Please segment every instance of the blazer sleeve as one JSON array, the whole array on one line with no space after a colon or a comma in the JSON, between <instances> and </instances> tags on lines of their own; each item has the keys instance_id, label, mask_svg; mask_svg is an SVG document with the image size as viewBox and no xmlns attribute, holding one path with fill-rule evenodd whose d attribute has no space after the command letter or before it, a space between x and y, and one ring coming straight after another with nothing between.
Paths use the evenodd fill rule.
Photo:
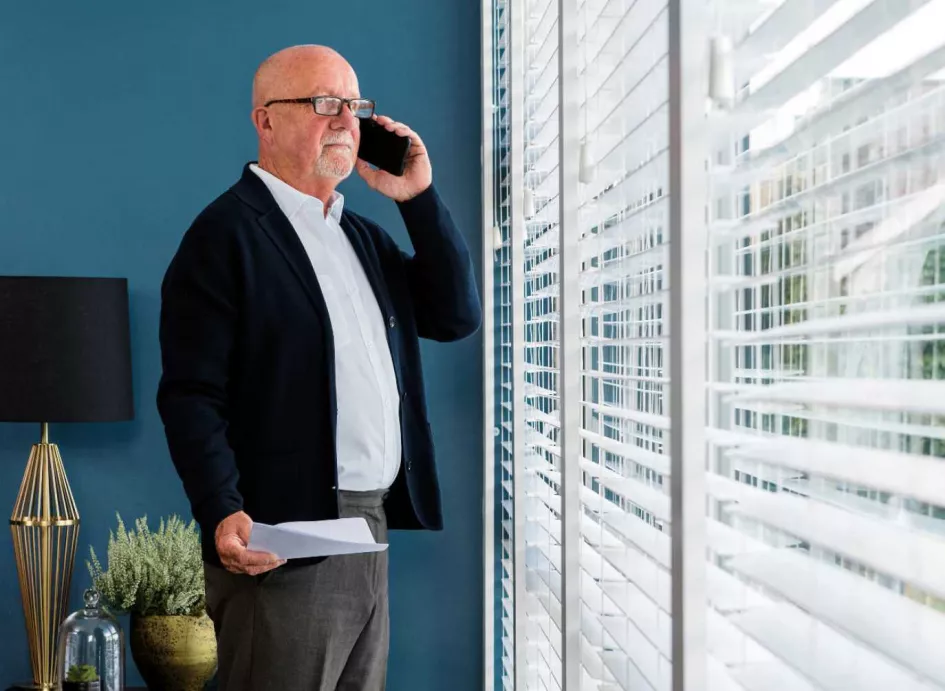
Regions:
<instances>
[{"instance_id":1,"label":"blazer sleeve","mask_svg":"<svg viewBox=\"0 0 945 691\"><path fill-rule=\"evenodd\" d=\"M220 222L200 216L188 230L166 273L162 286L159 336L163 369L156 402L164 424L169 451L190 503L194 517L204 532L211 531L227 516L242 509L243 501L237 487L238 473L234 455L227 438L228 417L226 391L237 321L238 269L232 235L223 231Z\"/></svg>"},{"instance_id":2,"label":"blazer sleeve","mask_svg":"<svg viewBox=\"0 0 945 691\"><path fill-rule=\"evenodd\" d=\"M481 324L482 312L473 266L467 244L435 187L431 185L426 191L409 201L397 203L414 249L413 257L396 249L402 255L420 337L445 342L459 340L475 333ZM386 233L381 233L386 243L395 248L395 244Z\"/></svg>"}]
</instances>

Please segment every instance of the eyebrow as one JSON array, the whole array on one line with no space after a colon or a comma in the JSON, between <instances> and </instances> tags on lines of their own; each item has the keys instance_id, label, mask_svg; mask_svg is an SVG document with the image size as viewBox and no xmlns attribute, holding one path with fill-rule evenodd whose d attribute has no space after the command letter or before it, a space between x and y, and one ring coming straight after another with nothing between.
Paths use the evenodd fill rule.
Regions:
<instances>
[{"instance_id":1,"label":"eyebrow","mask_svg":"<svg viewBox=\"0 0 945 691\"><path fill-rule=\"evenodd\" d=\"M329 88L323 85L317 84L312 88L311 92L313 95L317 94L326 95L335 95L335 89Z\"/></svg>"},{"instance_id":2,"label":"eyebrow","mask_svg":"<svg viewBox=\"0 0 945 691\"><path fill-rule=\"evenodd\" d=\"M312 96L332 96L342 98L353 98L351 99L363 98L360 93L360 89L356 90L354 95L349 96L345 96L340 93L336 93L333 89L329 89L317 85L311 93Z\"/></svg>"}]
</instances>

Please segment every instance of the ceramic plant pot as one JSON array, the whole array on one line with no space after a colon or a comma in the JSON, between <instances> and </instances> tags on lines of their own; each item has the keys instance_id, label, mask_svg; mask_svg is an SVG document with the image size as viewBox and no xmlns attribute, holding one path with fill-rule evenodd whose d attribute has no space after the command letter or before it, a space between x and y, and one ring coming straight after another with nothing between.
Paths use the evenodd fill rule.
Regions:
<instances>
[{"instance_id":1,"label":"ceramic plant pot","mask_svg":"<svg viewBox=\"0 0 945 691\"><path fill-rule=\"evenodd\" d=\"M197 617L185 616L131 616L130 646L133 659L148 688L153 691L202 691L217 669L217 653L214 625L207 615Z\"/></svg>"}]
</instances>

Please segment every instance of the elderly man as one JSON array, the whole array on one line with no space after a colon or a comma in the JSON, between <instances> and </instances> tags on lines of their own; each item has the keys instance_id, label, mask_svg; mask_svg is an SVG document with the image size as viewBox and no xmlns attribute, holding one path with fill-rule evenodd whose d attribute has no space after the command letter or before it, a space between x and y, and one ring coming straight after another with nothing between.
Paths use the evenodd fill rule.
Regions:
<instances>
[{"instance_id":1,"label":"elderly man","mask_svg":"<svg viewBox=\"0 0 945 691\"><path fill-rule=\"evenodd\" d=\"M340 55L323 46L298 46L278 52L261 65L254 79L252 119L258 136L259 160L246 166L239 181L201 212L184 236L163 282L160 331L163 371L157 398L171 455L202 533L208 610L217 630L220 686L225 690L375 690L384 688L389 634L386 552L295 561L247 550L254 520L266 523L364 516L378 541L386 541L387 528L441 529L442 520L431 433L427 420L418 338L453 341L473 334L480 324L481 309L468 249L433 183L430 160L421 138L405 125L374 113L374 102L362 98L354 70ZM355 169L371 188L397 203L415 254L402 252L380 226L348 209L335 187ZM388 130L411 138L410 157L402 177L376 170L357 157L360 121L373 117Z\"/></svg>"}]
</instances>

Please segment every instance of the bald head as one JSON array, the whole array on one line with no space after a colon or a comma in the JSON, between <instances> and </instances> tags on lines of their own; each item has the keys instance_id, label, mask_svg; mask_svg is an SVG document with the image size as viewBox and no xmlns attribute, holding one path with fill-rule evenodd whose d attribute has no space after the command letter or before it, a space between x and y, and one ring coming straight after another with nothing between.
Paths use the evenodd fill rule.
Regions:
<instances>
[{"instance_id":1,"label":"bald head","mask_svg":"<svg viewBox=\"0 0 945 691\"><path fill-rule=\"evenodd\" d=\"M284 49L266 59L257 70L253 83L252 119L259 139L259 165L296 188L324 201L330 197L336 185L353 171L360 139L359 123L349 108L345 107L336 115L316 113L310 99L315 96L331 96L346 99L361 97L357 77L351 65L332 48L314 45L302 45Z\"/></svg>"},{"instance_id":2,"label":"bald head","mask_svg":"<svg viewBox=\"0 0 945 691\"><path fill-rule=\"evenodd\" d=\"M275 53L264 61L257 70L253 83L253 107L259 107L271 99L282 98L296 98L317 95L307 90L312 88L312 84L322 84L333 83L340 78L353 84L357 90L357 78L351 65L337 52L329 47L316 45L301 45L287 48Z\"/></svg>"}]
</instances>

